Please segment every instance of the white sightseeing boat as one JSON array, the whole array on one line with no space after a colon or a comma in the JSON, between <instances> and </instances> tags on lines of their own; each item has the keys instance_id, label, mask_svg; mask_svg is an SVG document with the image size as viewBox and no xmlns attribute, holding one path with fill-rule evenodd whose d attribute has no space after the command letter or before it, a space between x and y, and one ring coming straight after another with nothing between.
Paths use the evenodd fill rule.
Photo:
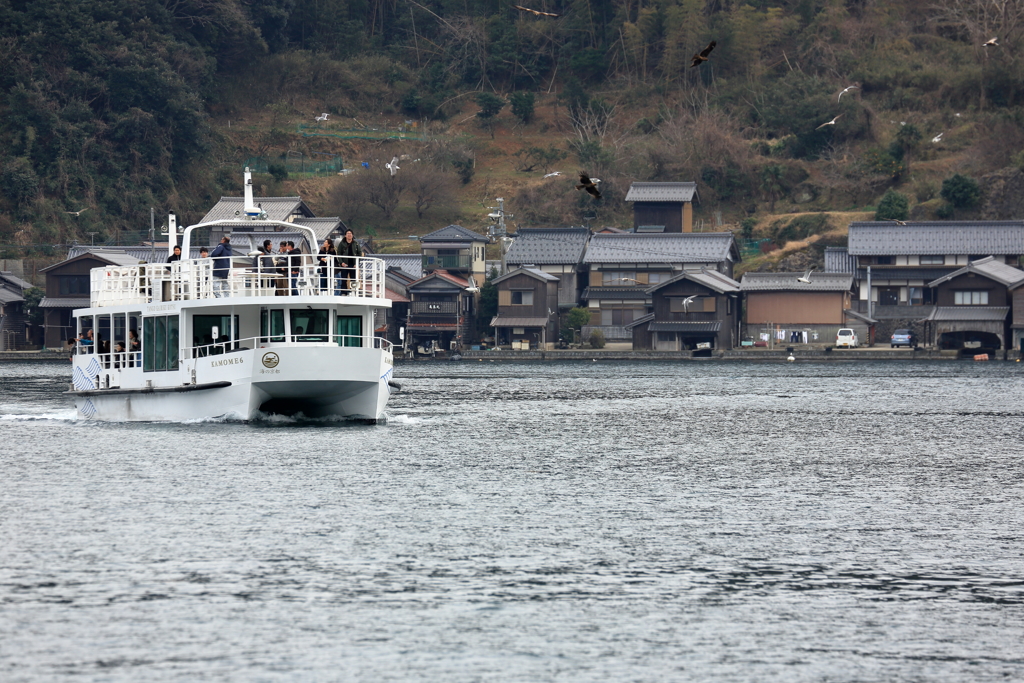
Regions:
<instances>
[{"instance_id":1,"label":"white sightseeing boat","mask_svg":"<svg viewBox=\"0 0 1024 683\"><path fill-rule=\"evenodd\" d=\"M248 420L265 413L322 417L338 416L376 422L382 419L392 386L393 354L390 342L374 335L374 311L392 306L385 294L385 267L382 259L349 257L345 266L335 256L323 271L314 255L294 256L283 276L277 267L264 268L264 258L250 268L231 267L227 278L217 278L213 259L186 259L170 263L92 269L90 307L74 311L79 333L93 338L79 343L73 361L72 394L81 417L109 421L174 421L221 417ZM261 209L253 207L247 172L245 205L247 217L215 223L219 226L281 225L290 232L308 233L309 245L318 244L311 230L294 224L267 220ZM184 231L182 253L188 256L192 231L215 224L192 225ZM171 244L176 240L171 220Z\"/></svg>"}]
</instances>

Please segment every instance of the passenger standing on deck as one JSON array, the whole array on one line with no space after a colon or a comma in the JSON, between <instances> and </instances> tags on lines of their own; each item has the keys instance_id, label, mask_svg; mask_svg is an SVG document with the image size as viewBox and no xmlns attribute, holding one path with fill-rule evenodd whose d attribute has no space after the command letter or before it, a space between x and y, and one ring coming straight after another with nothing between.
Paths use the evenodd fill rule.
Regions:
<instances>
[{"instance_id":1,"label":"passenger standing on deck","mask_svg":"<svg viewBox=\"0 0 1024 683\"><path fill-rule=\"evenodd\" d=\"M318 253L318 258L320 277L320 291L326 291L328 287L328 277L329 269L333 262L336 251L330 238L326 238Z\"/></svg>"},{"instance_id":2,"label":"passenger standing on deck","mask_svg":"<svg viewBox=\"0 0 1024 683\"><path fill-rule=\"evenodd\" d=\"M290 241L288 243L289 250L288 255L290 277L292 290L292 296L299 296L297 285L297 281L301 272L302 258L302 254L301 250L295 247L294 242Z\"/></svg>"},{"instance_id":3,"label":"passenger standing on deck","mask_svg":"<svg viewBox=\"0 0 1024 683\"><path fill-rule=\"evenodd\" d=\"M167 262L168 263L176 262L181 260L181 256L182 252L180 246L175 246L173 249L173 253L168 257Z\"/></svg>"},{"instance_id":4,"label":"passenger standing on deck","mask_svg":"<svg viewBox=\"0 0 1024 683\"><path fill-rule=\"evenodd\" d=\"M337 294L347 293L355 286L351 281L355 279L356 257L363 257L363 252L359 244L354 239L354 232L350 229L346 229L344 236L338 244L337 251L340 263L337 275L338 281Z\"/></svg>"},{"instance_id":5,"label":"passenger standing on deck","mask_svg":"<svg viewBox=\"0 0 1024 683\"><path fill-rule=\"evenodd\" d=\"M213 259L213 283L214 295L219 298L222 297L227 290L227 279L229 274L231 253L229 236L226 235L221 238L220 244L216 247L211 255Z\"/></svg>"}]
</instances>

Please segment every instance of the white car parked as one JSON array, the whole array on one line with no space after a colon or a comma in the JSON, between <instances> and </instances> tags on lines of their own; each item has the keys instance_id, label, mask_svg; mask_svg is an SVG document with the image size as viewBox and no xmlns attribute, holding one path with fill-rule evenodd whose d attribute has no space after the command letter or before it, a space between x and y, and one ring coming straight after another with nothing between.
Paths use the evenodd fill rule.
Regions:
<instances>
[{"instance_id":1,"label":"white car parked","mask_svg":"<svg viewBox=\"0 0 1024 683\"><path fill-rule=\"evenodd\" d=\"M837 331L836 346L837 347L857 348L858 344L857 336L854 330L849 328L842 328Z\"/></svg>"}]
</instances>

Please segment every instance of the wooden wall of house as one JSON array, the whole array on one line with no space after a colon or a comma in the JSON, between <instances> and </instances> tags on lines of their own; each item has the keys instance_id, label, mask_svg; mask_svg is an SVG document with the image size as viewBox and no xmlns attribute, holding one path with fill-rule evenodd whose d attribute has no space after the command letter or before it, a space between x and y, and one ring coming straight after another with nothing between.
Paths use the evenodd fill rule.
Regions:
<instances>
[{"instance_id":1,"label":"wooden wall of house","mask_svg":"<svg viewBox=\"0 0 1024 683\"><path fill-rule=\"evenodd\" d=\"M66 296L60 294L60 283L59 276L70 275L89 275L91 270L98 267L109 265L107 262L92 258L81 258L56 267L46 273L46 296L54 298ZM89 301L87 293L83 298Z\"/></svg>"},{"instance_id":2,"label":"wooden wall of house","mask_svg":"<svg viewBox=\"0 0 1024 683\"><path fill-rule=\"evenodd\" d=\"M548 282L539 280L525 273L521 273L499 283L498 288L498 311L499 315L515 317L546 317L548 309L557 310L557 283L551 282L552 288L547 287ZM512 290L523 291L529 290L533 292L533 305L511 305ZM549 297L549 290L554 292L554 306L552 306Z\"/></svg>"},{"instance_id":3,"label":"wooden wall of house","mask_svg":"<svg viewBox=\"0 0 1024 683\"><path fill-rule=\"evenodd\" d=\"M725 296L720 294L709 288L689 280L683 280L657 290L652 297L652 302L656 321L715 320L721 319L726 314L726 307ZM672 299L678 300L693 295L700 297L689 306L685 312L672 310ZM704 303L708 299L713 299L715 303Z\"/></svg>"},{"instance_id":4,"label":"wooden wall of house","mask_svg":"<svg viewBox=\"0 0 1024 683\"><path fill-rule=\"evenodd\" d=\"M751 291L746 293L746 324L759 324L770 322L781 324L833 324L842 325L844 321L844 304L848 306L845 292L764 292Z\"/></svg>"},{"instance_id":5,"label":"wooden wall of house","mask_svg":"<svg viewBox=\"0 0 1024 683\"><path fill-rule=\"evenodd\" d=\"M46 308L44 315L44 345L48 348L53 349L62 348L68 338L75 336L74 321L71 315L72 309L68 308ZM89 306L86 301L85 307Z\"/></svg>"},{"instance_id":6,"label":"wooden wall of house","mask_svg":"<svg viewBox=\"0 0 1024 683\"><path fill-rule=\"evenodd\" d=\"M679 233L684 232L683 208L684 202L644 202L636 201L634 205L634 228L643 225L665 225L665 233Z\"/></svg>"},{"instance_id":7,"label":"wooden wall of house","mask_svg":"<svg viewBox=\"0 0 1024 683\"><path fill-rule=\"evenodd\" d=\"M966 273L958 277L940 284L936 289L936 306L955 306L955 291L979 290L988 291L988 306L1002 307L1010 305L1010 297L1006 286L989 278L973 273Z\"/></svg>"},{"instance_id":8,"label":"wooden wall of house","mask_svg":"<svg viewBox=\"0 0 1024 683\"><path fill-rule=\"evenodd\" d=\"M1011 324L1024 324L1024 286L1020 286L1009 293L1012 300Z\"/></svg>"}]
</instances>

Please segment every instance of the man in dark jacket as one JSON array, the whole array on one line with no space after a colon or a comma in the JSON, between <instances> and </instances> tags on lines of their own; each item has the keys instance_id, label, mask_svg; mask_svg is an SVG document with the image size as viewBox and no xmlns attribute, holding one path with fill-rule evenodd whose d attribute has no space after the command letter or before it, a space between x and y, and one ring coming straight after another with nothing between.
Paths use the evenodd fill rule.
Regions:
<instances>
[{"instance_id":1,"label":"man in dark jacket","mask_svg":"<svg viewBox=\"0 0 1024 683\"><path fill-rule=\"evenodd\" d=\"M354 241L354 234L351 229L347 229L336 247L339 264L337 275L338 283L337 290L342 294L346 294L355 286L357 257L363 257L363 252L358 242Z\"/></svg>"},{"instance_id":2,"label":"man in dark jacket","mask_svg":"<svg viewBox=\"0 0 1024 683\"><path fill-rule=\"evenodd\" d=\"M230 260L231 253L229 236L225 235L210 256L213 260L213 285L214 295L219 298L222 297L227 290L227 282L230 266Z\"/></svg>"},{"instance_id":3,"label":"man in dark jacket","mask_svg":"<svg viewBox=\"0 0 1024 683\"><path fill-rule=\"evenodd\" d=\"M288 254L290 277L293 297L299 295L297 285L297 281L301 273L302 259L302 253L300 249L296 248L293 241L289 241L288 244L289 249Z\"/></svg>"}]
</instances>

